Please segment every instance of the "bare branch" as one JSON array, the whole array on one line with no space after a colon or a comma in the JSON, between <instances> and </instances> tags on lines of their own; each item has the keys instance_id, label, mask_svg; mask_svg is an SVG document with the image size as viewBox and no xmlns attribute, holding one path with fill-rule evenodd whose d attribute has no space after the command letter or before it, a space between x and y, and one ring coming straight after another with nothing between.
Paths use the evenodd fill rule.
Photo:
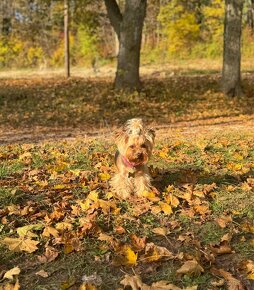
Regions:
<instances>
[{"instance_id":1,"label":"bare branch","mask_svg":"<svg viewBox=\"0 0 254 290\"><path fill-rule=\"evenodd\" d=\"M106 7L108 15L110 22L116 33L119 39L120 33L120 26L122 19L122 15L120 11L119 7L116 1L117 0L104 0Z\"/></svg>"}]
</instances>

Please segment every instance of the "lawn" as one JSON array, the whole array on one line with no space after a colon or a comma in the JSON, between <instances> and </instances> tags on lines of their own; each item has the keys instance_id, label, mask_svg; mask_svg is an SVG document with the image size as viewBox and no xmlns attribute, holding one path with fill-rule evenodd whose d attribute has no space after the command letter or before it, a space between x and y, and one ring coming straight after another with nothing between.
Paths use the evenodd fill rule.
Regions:
<instances>
[{"instance_id":1,"label":"lawn","mask_svg":"<svg viewBox=\"0 0 254 290\"><path fill-rule=\"evenodd\" d=\"M231 289L254 289L254 197L254 144L253 117L254 100L252 95L253 79L249 77L244 80L246 95L238 99L228 99L219 92L219 76L191 75L144 80L145 87L141 94L133 93L113 92L110 79L88 80L73 78L67 81L54 79L10 79L0 80L1 89L0 102L1 106L0 125L2 133L0 151L0 289L35 289L117 289L132 285L134 289L170 289ZM108 183L114 172L113 159L115 148L110 131L127 119L135 116L142 116L145 121L156 128L157 140L152 159L149 163L154 188L142 197L120 200L114 196Z\"/></svg>"}]
</instances>

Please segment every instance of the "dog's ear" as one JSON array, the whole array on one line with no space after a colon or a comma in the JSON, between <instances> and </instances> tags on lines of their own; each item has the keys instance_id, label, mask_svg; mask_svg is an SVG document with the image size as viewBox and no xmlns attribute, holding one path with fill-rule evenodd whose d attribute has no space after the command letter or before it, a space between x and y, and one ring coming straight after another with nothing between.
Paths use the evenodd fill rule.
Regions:
<instances>
[{"instance_id":1,"label":"dog's ear","mask_svg":"<svg viewBox=\"0 0 254 290\"><path fill-rule=\"evenodd\" d=\"M145 133L146 138L152 143L154 143L155 137L155 130L152 128L148 128Z\"/></svg>"},{"instance_id":2,"label":"dog's ear","mask_svg":"<svg viewBox=\"0 0 254 290\"><path fill-rule=\"evenodd\" d=\"M128 136L124 130L120 129L120 130L115 131L114 136L114 140L118 148L120 149L127 144L129 136L128 138Z\"/></svg>"}]
</instances>

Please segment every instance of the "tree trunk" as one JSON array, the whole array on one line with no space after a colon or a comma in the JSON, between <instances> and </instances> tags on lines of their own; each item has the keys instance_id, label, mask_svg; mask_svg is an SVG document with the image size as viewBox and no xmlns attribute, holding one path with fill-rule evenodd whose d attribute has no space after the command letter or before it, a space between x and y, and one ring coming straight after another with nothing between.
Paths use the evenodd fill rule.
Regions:
<instances>
[{"instance_id":1,"label":"tree trunk","mask_svg":"<svg viewBox=\"0 0 254 290\"><path fill-rule=\"evenodd\" d=\"M120 89L129 89L133 90L141 88L139 73L140 59L140 51L141 47L142 33L143 25L145 17L147 0L126 0L123 14L121 14L118 4L115 0L105 0L109 18L112 25L118 37L119 41L119 48L117 68L116 76L115 81L115 88Z\"/></svg>"},{"instance_id":2,"label":"tree trunk","mask_svg":"<svg viewBox=\"0 0 254 290\"><path fill-rule=\"evenodd\" d=\"M65 72L66 78L69 78L70 76L70 57L69 40L69 0L64 0L64 35L65 53Z\"/></svg>"},{"instance_id":3,"label":"tree trunk","mask_svg":"<svg viewBox=\"0 0 254 290\"><path fill-rule=\"evenodd\" d=\"M1 20L0 27L0 34L4 36L8 36L11 32L12 26L12 20L11 22L14 13L13 10L13 1L11 0L2 0L0 4L0 22Z\"/></svg>"},{"instance_id":4,"label":"tree trunk","mask_svg":"<svg viewBox=\"0 0 254 290\"><path fill-rule=\"evenodd\" d=\"M225 11L224 34L224 48L223 61L222 84L223 92L230 97L239 96L243 94L241 83L241 36L242 28L241 30L242 20L243 0L226 0Z\"/></svg>"},{"instance_id":5,"label":"tree trunk","mask_svg":"<svg viewBox=\"0 0 254 290\"><path fill-rule=\"evenodd\" d=\"M248 4L247 19L248 24L251 30L252 34L254 33L254 0L250 0Z\"/></svg>"}]
</instances>

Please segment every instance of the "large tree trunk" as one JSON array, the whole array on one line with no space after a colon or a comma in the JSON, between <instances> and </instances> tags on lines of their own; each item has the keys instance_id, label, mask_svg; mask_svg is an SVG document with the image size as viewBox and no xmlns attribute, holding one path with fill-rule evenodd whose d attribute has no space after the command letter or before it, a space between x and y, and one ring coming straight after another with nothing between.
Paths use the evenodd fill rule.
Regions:
<instances>
[{"instance_id":1,"label":"large tree trunk","mask_svg":"<svg viewBox=\"0 0 254 290\"><path fill-rule=\"evenodd\" d=\"M244 0L226 0L225 12L224 33L224 48L223 61L222 84L223 92L230 97L239 96L243 94L242 90L241 81L241 35L242 29L241 30L242 21L242 16L243 4Z\"/></svg>"},{"instance_id":2,"label":"large tree trunk","mask_svg":"<svg viewBox=\"0 0 254 290\"><path fill-rule=\"evenodd\" d=\"M147 0L126 0L123 15L120 11L118 4L115 0L105 0L109 18L112 25L118 37L119 41L119 48L117 68L116 76L115 81L115 87L119 89L140 89L141 84L140 83L139 71L140 61L140 51L141 47L142 33L143 25L145 17Z\"/></svg>"}]
</instances>

